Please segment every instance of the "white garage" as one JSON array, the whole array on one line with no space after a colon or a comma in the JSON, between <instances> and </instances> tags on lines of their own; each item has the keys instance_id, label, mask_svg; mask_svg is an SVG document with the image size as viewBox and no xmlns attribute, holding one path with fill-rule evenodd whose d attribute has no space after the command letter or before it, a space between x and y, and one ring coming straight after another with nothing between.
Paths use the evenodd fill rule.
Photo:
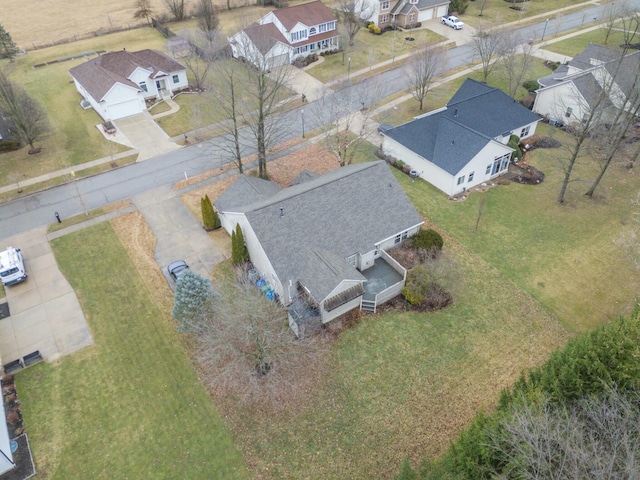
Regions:
<instances>
[{"instance_id":1,"label":"white garage","mask_svg":"<svg viewBox=\"0 0 640 480\"><path fill-rule=\"evenodd\" d=\"M444 16L448 14L448 9L449 5L448 4L444 4L437 7L437 12L436 17L439 17L437 18Z\"/></svg>"},{"instance_id":2,"label":"white garage","mask_svg":"<svg viewBox=\"0 0 640 480\"><path fill-rule=\"evenodd\" d=\"M145 102L139 100L139 99L129 100L130 101L114 104L112 104L107 107L106 115L109 120L115 120L140 113L143 109L140 104Z\"/></svg>"},{"instance_id":3,"label":"white garage","mask_svg":"<svg viewBox=\"0 0 640 480\"><path fill-rule=\"evenodd\" d=\"M421 11L418 16L418 21L423 22L430 20L433 18L435 9L430 9L422 11Z\"/></svg>"}]
</instances>

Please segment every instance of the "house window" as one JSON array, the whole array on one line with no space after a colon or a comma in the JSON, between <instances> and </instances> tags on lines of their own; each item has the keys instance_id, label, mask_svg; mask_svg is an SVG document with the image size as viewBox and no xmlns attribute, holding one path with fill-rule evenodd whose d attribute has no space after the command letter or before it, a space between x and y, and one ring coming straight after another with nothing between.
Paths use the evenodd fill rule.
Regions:
<instances>
[{"instance_id":1,"label":"house window","mask_svg":"<svg viewBox=\"0 0 640 480\"><path fill-rule=\"evenodd\" d=\"M401 241L401 234L397 234L395 237L394 243L397 244L399 244Z\"/></svg>"},{"instance_id":2,"label":"house window","mask_svg":"<svg viewBox=\"0 0 640 480\"><path fill-rule=\"evenodd\" d=\"M315 27L311 27L309 30L309 35L314 35L318 32L316 32L316 28Z\"/></svg>"},{"instance_id":3,"label":"house window","mask_svg":"<svg viewBox=\"0 0 640 480\"><path fill-rule=\"evenodd\" d=\"M319 32L321 33L326 32L328 28L328 24L324 23L326 24L320 24L319 27Z\"/></svg>"},{"instance_id":4,"label":"house window","mask_svg":"<svg viewBox=\"0 0 640 480\"><path fill-rule=\"evenodd\" d=\"M458 177L457 182L458 185L462 185L460 184L464 183L465 178L464 174L463 176Z\"/></svg>"},{"instance_id":5,"label":"house window","mask_svg":"<svg viewBox=\"0 0 640 480\"><path fill-rule=\"evenodd\" d=\"M526 126L528 127L523 128L520 133L520 138L523 138L529 135L530 130L530 126Z\"/></svg>"},{"instance_id":6,"label":"house window","mask_svg":"<svg viewBox=\"0 0 640 480\"><path fill-rule=\"evenodd\" d=\"M389 14L384 14L380 16L380 18L379 23L384 24L389 22Z\"/></svg>"},{"instance_id":7,"label":"house window","mask_svg":"<svg viewBox=\"0 0 640 480\"><path fill-rule=\"evenodd\" d=\"M409 21L410 23L414 23L415 21L415 13L411 13L409 16ZM413 0L412 3L414 3ZM415 3L417 3L416 1Z\"/></svg>"},{"instance_id":8,"label":"house window","mask_svg":"<svg viewBox=\"0 0 640 480\"><path fill-rule=\"evenodd\" d=\"M485 175L489 175L491 172L492 165L490 163L488 166L487 164Z\"/></svg>"},{"instance_id":9,"label":"house window","mask_svg":"<svg viewBox=\"0 0 640 480\"><path fill-rule=\"evenodd\" d=\"M143 81L142 83L141 81L139 85L140 87L144 92L148 92L148 88L147 87L146 82Z\"/></svg>"},{"instance_id":10,"label":"house window","mask_svg":"<svg viewBox=\"0 0 640 480\"><path fill-rule=\"evenodd\" d=\"M572 112L573 111L571 107L567 107L566 113L566 117L570 117L571 116Z\"/></svg>"},{"instance_id":11,"label":"house window","mask_svg":"<svg viewBox=\"0 0 640 480\"><path fill-rule=\"evenodd\" d=\"M390 1L386 0L381 2L381 10L388 10L390 7Z\"/></svg>"},{"instance_id":12,"label":"house window","mask_svg":"<svg viewBox=\"0 0 640 480\"><path fill-rule=\"evenodd\" d=\"M471 172L468 177L468 183L472 182L474 177L475 172Z\"/></svg>"},{"instance_id":13,"label":"house window","mask_svg":"<svg viewBox=\"0 0 640 480\"><path fill-rule=\"evenodd\" d=\"M406 231L403 232L401 237L402 241L406 240L408 236L408 232Z\"/></svg>"},{"instance_id":14,"label":"house window","mask_svg":"<svg viewBox=\"0 0 640 480\"><path fill-rule=\"evenodd\" d=\"M417 4L418 2L418 0L410 0L410 4Z\"/></svg>"},{"instance_id":15,"label":"house window","mask_svg":"<svg viewBox=\"0 0 640 480\"><path fill-rule=\"evenodd\" d=\"M291 33L291 40L293 41L297 41L302 40L307 38L307 31L306 29L304 30L297 31Z\"/></svg>"}]
</instances>

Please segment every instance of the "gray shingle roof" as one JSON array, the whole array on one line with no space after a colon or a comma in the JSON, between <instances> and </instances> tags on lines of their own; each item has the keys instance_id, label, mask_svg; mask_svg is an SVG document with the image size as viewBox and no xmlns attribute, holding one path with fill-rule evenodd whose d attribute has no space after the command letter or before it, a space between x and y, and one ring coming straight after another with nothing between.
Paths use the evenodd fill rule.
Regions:
<instances>
[{"instance_id":1,"label":"gray shingle roof","mask_svg":"<svg viewBox=\"0 0 640 480\"><path fill-rule=\"evenodd\" d=\"M583 52L576 56L568 62L569 66L582 70L586 70L600 63L605 63L620 58L621 52L596 44L590 43Z\"/></svg>"},{"instance_id":2,"label":"gray shingle roof","mask_svg":"<svg viewBox=\"0 0 640 480\"><path fill-rule=\"evenodd\" d=\"M486 85L471 79L467 79L447 105L446 115L450 118L456 116L455 119L462 124L492 138L499 136L503 133L537 121L541 118L500 90Z\"/></svg>"},{"instance_id":3,"label":"gray shingle roof","mask_svg":"<svg viewBox=\"0 0 640 480\"><path fill-rule=\"evenodd\" d=\"M95 100L101 101L111 88L118 82L136 89L141 90L138 85L127 78L139 67L149 71L150 78L159 78L173 72L184 70L184 66L162 52L148 49L135 52L121 51L106 53L74 67L69 70L70 75L79 82Z\"/></svg>"},{"instance_id":4,"label":"gray shingle roof","mask_svg":"<svg viewBox=\"0 0 640 480\"><path fill-rule=\"evenodd\" d=\"M386 131L384 134L398 142L452 175L457 174L488 142L504 133L539 120L539 117L499 90L468 78L443 110L420 118Z\"/></svg>"},{"instance_id":5,"label":"gray shingle roof","mask_svg":"<svg viewBox=\"0 0 640 480\"><path fill-rule=\"evenodd\" d=\"M396 180L386 163L378 161L343 167L305 182L281 190L270 197L242 208L250 224L283 285L298 281L307 287L314 298L320 303L344 279L364 281L364 277L346 261L347 257L358 252L365 253L374 249L375 244L422 223L422 219Z\"/></svg>"},{"instance_id":6,"label":"gray shingle roof","mask_svg":"<svg viewBox=\"0 0 640 480\"><path fill-rule=\"evenodd\" d=\"M248 175L240 175L238 179L231 184L218 198L214 203L217 211L240 211L245 205L259 202L269 198L280 190L279 186L273 182Z\"/></svg>"}]
</instances>

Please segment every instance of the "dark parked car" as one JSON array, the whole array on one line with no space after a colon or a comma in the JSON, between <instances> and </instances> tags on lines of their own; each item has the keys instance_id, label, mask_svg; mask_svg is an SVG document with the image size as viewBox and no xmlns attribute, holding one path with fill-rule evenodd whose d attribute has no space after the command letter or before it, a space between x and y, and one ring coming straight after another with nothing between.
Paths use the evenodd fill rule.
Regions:
<instances>
[{"instance_id":1,"label":"dark parked car","mask_svg":"<svg viewBox=\"0 0 640 480\"><path fill-rule=\"evenodd\" d=\"M185 261L181 260L177 260L179 261L175 261L168 265L167 270L169 274L176 282L178 278L189 268Z\"/></svg>"}]
</instances>

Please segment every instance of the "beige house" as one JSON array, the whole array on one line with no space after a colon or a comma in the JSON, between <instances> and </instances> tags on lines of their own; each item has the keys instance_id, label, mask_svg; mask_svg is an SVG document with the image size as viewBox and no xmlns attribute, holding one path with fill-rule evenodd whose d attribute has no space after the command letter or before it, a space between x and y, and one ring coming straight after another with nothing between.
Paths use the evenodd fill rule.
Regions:
<instances>
[{"instance_id":1,"label":"beige house","mask_svg":"<svg viewBox=\"0 0 640 480\"><path fill-rule=\"evenodd\" d=\"M421 23L447 15L450 1L444 0L360 0L365 3L362 11L366 11L368 16L366 19L373 22L382 29L386 27L396 26L404 28L409 28L416 25L419 21Z\"/></svg>"}]
</instances>

